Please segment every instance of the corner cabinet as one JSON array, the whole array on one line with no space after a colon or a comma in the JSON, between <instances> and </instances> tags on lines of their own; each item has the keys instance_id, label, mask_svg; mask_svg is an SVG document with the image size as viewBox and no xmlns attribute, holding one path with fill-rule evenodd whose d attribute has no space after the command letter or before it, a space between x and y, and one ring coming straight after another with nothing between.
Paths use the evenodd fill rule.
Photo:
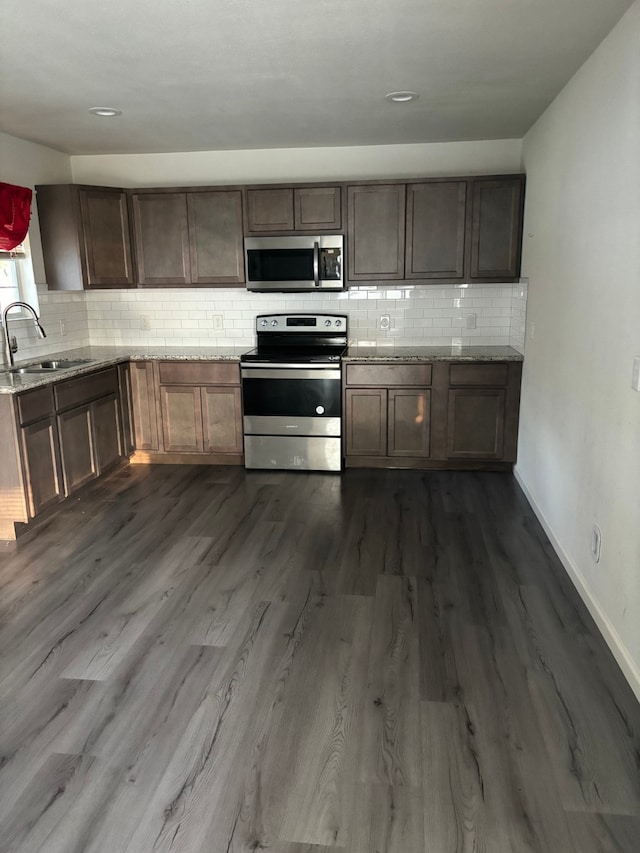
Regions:
<instances>
[{"instance_id":1,"label":"corner cabinet","mask_svg":"<svg viewBox=\"0 0 640 853\"><path fill-rule=\"evenodd\" d=\"M200 191L199 192L137 191L132 194L132 202L138 282L142 286L226 286L244 283L243 233L242 228L242 195L240 190Z\"/></svg>"},{"instance_id":2,"label":"corner cabinet","mask_svg":"<svg viewBox=\"0 0 640 853\"><path fill-rule=\"evenodd\" d=\"M50 290L84 290L110 288L127 288L135 285L127 196L124 190L76 185L43 185L36 187L37 205L47 283Z\"/></svg>"},{"instance_id":3,"label":"corner cabinet","mask_svg":"<svg viewBox=\"0 0 640 853\"><path fill-rule=\"evenodd\" d=\"M132 383L136 430L136 452L133 462L184 462L194 464L243 464L243 448L242 413L239 364L234 362L194 361L185 362L161 361L160 362L132 363Z\"/></svg>"},{"instance_id":4,"label":"corner cabinet","mask_svg":"<svg viewBox=\"0 0 640 853\"><path fill-rule=\"evenodd\" d=\"M468 362L403 363L399 361L392 363L373 362L347 363L345 372L344 405L345 462L347 467L431 468L450 469L510 469L516 458L521 369L521 362L472 363Z\"/></svg>"}]
</instances>

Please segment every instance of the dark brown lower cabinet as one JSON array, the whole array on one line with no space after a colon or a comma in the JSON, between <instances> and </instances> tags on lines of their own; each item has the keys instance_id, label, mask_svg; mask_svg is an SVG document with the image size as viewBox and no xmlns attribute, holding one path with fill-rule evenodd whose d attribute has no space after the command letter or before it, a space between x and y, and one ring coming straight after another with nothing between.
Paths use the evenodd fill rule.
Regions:
<instances>
[{"instance_id":1,"label":"dark brown lower cabinet","mask_svg":"<svg viewBox=\"0 0 640 853\"><path fill-rule=\"evenodd\" d=\"M154 454L138 453L135 461L166 462L169 455L182 456L178 461L197 463L242 464L243 447L242 411L239 364L234 362L217 361L164 361L154 364L146 364L144 371L140 365L132 364L132 381L138 451L155 448L150 447L154 426L159 438ZM146 438L145 446L139 442L142 437ZM155 399L159 402L156 410Z\"/></svg>"},{"instance_id":2,"label":"dark brown lower cabinet","mask_svg":"<svg viewBox=\"0 0 640 853\"><path fill-rule=\"evenodd\" d=\"M108 396L59 414L58 419L62 465L66 495L71 494L87 482L97 477L119 462L122 458L119 404L118 396L114 393Z\"/></svg>"},{"instance_id":3,"label":"dark brown lower cabinet","mask_svg":"<svg viewBox=\"0 0 640 853\"><path fill-rule=\"evenodd\" d=\"M414 457L427 458L430 454L431 391L427 389L410 389L388 389L388 438L387 455L397 457Z\"/></svg>"},{"instance_id":4,"label":"dark brown lower cabinet","mask_svg":"<svg viewBox=\"0 0 640 853\"><path fill-rule=\"evenodd\" d=\"M60 463L59 447L56 420L54 415L40 421L21 428L22 449L24 461L29 510L29 516L33 518L40 512L61 500L64 494Z\"/></svg>"},{"instance_id":5,"label":"dark brown lower cabinet","mask_svg":"<svg viewBox=\"0 0 640 853\"><path fill-rule=\"evenodd\" d=\"M65 490L66 495L71 494L87 482L97 476L97 468L90 405L84 405L58 415L58 425Z\"/></svg>"},{"instance_id":6,"label":"dark brown lower cabinet","mask_svg":"<svg viewBox=\"0 0 640 853\"><path fill-rule=\"evenodd\" d=\"M503 459L503 449L506 395L504 389L474 388L454 388L449 390L448 407L447 454L449 458L476 459Z\"/></svg>"},{"instance_id":7,"label":"dark brown lower cabinet","mask_svg":"<svg viewBox=\"0 0 640 853\"><path fill-rule=\"evenodd\" d=\"M160 395L162 418L163 444L165 452L184 452L199 453L203 451L203 436L201 394L201 389L197 387L183 386L160 386Z\"/></svg>"},{"instance_id":8,"label":"dark brown lower cabinet","mask_svg":"<svg viewBox=\"0 0 640 853\"><path fill-rule=\"evenodd\" d=\"M430 393L429 389L377 388L347 388L345 395L345 415L346 431L345 448L346 456L397 457L428 457L430 438Z\"/></svg>"},{"instance_id":9,"label":"dark brown lower cabinet","mask_svg":"<svg viewBox=\"0 0 640 853\"><path fill-rule=\"evenodd\" d=\"M367 362L347 363L345 373L344 412L345 460L347 467L479 468L509 469L516 458L521 367L521 362L437 362L432 365L397 362Z\"/></svg>"},{"instance_id":10,"label":"dark brown lower cabinet","mask_svg":"<svg viewBox=\"0 0 640 853\"><path fill-rule=\"evenodd\" d=\"M201 388L203 423L203 448L205 453L220 453L243 454L242 412L241 391L239 387L205 387Z\"/></svg>"},{"instance_id":11,"label":"dark brown lower cabinet","mask_svg":"<svg viewBox=\"0 0 640 853\"><path fill-rule=\"evenodd\" d=\"M113 394L91 403L91 415L93 424L97 473L101 474L118 463L124 455L122 451L120 404L117 394Z\"/></svg>"},{"instance_id":12,"label":"dark brown lower cabinet","mask_svg":"<svg viewBox=\"0 0 640 853\"><path fill-rule=\"evenodd\" d=\"M134 362L130 364L134 442L136 450L157 451L159 447L158 424L158 415L156 401L156 384L154 362Z\"/></svg>"},{"instance_id":13,"label":"dark brown lower cabinet","mask_svg":"<svg viewBox=\"0 0 640 853\"><path fill-rule=\"evenodd\" d=\"M347 388L345 395L345 451L347 456L386 456L387 430L387 393L385 389L371 388Z\"/></svg>"}]
</instances>

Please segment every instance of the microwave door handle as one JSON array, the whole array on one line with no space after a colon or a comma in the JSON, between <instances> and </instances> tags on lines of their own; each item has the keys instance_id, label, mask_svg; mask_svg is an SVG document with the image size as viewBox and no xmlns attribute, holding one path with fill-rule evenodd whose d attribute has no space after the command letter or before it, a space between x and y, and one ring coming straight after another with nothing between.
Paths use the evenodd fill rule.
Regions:
<instances>
[{"instance_id":1,"label":"microwave door handle","mask_svg":"<svg viewBox=\"0 0 640 853\"><path fill-rule=\"evenodd\" d=\"M315 288L320 286L319 273L319 242L315 240L314 244L313 263L314 284Z\"/></svg>"}]
</instances>

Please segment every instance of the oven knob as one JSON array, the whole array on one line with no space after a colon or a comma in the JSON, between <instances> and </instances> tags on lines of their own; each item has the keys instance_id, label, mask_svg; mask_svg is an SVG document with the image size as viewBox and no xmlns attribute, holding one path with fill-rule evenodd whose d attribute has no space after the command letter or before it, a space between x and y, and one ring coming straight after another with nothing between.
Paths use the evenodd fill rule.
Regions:
<instances>
[{"instance_id":1,"label":"oven knob","mask_svg":"<svg viewBox=\"0 0 640 853\"><path fill-rule=\"evenodd\" d=\"M275 327L276 326L278 325L278 321L275 319L274 318L271 322L271 326Z\"/></svg>"},{"instance_id":2,"label":"oven knob","mask_svg":"<svg viewBox=\"0 0 640 853\"><path fill-rule=\"evenodd\" d=\"M267 326L267 321L268 320L264 319L262 321L261 319L260 325L263 327Z\"/></svg>"},{"instance_id":3,"label":"oven knob","mask_svg":"<svg viewBox=\"0 0 640 853\"><path fill-rule=\"evenodd\" d=\"M329 319L325 320L324 325L328 327L329 326L331 326L331 321L332 320Z\"/></svg>"},{"instance_id":4,"label":"oven knob","mask_svg":"<svg viewBox=\"0 0 640 853\"><path fill-rule=\"evenodd\" d=\"M338 327L341 326L342 322L340 319L338 319L335 321L335 325Z\"/></svg>"},{"instance_id":5,"label":"oven knob","mask_svg":"<svg viewBox=\"0 0 640 853\"><path fill-rule=\"evenodd\" d=\"M318 405L315 410L317 414L321 415L324 414L325 410L325 409L322 405Z\"/></svg>"}]
</instances>

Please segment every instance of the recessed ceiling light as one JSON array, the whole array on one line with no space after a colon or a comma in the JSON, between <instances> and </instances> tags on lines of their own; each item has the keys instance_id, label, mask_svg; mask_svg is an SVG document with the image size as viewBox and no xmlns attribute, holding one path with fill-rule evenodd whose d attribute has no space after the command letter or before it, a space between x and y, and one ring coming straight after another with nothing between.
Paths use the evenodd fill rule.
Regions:
<instances>
[{"instance_id":1,"label":"recessed ceiling light","mask_svg":"<svg viewBox=\"0 0 640 853\"><path fill-rule=\"evenodd\" d=\"M110 117L122 115L122 111L118 109L109 107L93 107L88 110L91 114L104 117Z\"/></svg>"},{"instance_id":2,"label":"recessed ceiling light","mask_svg":"<svg viewBox=\"0 0 640 853\"><path fill-rule=\"evenodd\" d=\"M409 102L415 100L419 97L417 93L410 91L400 91L396 92L392 92L386 95L385 99L391 102L398 103L404 103Z\"/></svg>"}]
</instances>

